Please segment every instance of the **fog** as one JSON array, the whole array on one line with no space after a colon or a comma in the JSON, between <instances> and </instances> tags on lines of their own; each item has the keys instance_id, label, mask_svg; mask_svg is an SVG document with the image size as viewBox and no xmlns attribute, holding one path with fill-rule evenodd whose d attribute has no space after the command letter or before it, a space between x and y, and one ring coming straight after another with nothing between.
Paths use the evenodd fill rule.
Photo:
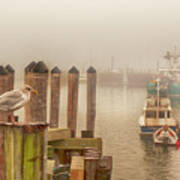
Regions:
<instances>
[{"instance_id":1,"label":"fog","mask_svg":"<svg viewBox=\"0 0 180 180\"><path fill-rule=\"evenodd\" d=\"M180 0L87 0L8 0L0 2L0 60L1 64L11 63L16 68L22 68L32 60L44 60L50 67L57 65L62 69L66 69L75 64L79 69L92 65L101 69L109 67L111 56L115 57L114 63L116 67L154 68L157 60L163 61L162 58L167 50L173 49L175 45L180 48Z\"/></svg>"}]
</instances>

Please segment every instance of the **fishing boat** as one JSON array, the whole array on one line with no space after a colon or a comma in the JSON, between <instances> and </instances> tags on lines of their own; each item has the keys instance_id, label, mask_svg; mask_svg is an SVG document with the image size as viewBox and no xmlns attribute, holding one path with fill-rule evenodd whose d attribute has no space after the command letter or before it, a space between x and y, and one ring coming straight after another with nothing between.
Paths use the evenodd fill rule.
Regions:
<instances>
[{"instance_id":1,"label":"fishing boat","mask_svg":"<svg viewBox=\"0 0 180 180\"><path fill-rule=\"evenodd\" d=\"M143 112L139 119L140 133L142 135L153 135L154 132L158 129L166 125L170 128L175 132L176 132L176 121L173 117L173 114L169 97L167 95L164 91L160 91L160 81L161 80L157 79L157 94L149 95L147 96L143 110Z\"/></svg>"},{"instance_id":2,"label":"fishing boat","mask_svg":"<svg viewBox=\"0 0 180 180\"><path fill-rule=\"evenodd\" d=\"M180 54L177 53L176 46L174 50L175 51L169 52L171 51L167 51L166 55L164 57L165 61L166 59L168 63L167 63L166 67L159 67L159 64L157 68L158 70L158 76L161 80L161 83L165 86L167 87L168 94L171 99L178 98L180 98L180 64L178 61L179 57L180 59ZM148 94L155 94L156 92L156 83L153 82L155 81L149 81L147 84L147 90Z\"/></svg>"},{"instance_id":3,"label":"fishing boat","mask_svg":"<svg viewBox=\"0 0 180 180\"><path fill-rule=\"evenodd\" d=\"M171 145L176 145L177 141L178 141L178 137L176 133L174 132L176 131L174 131L166 125L162 127L155 131L153 135L153 140L155 144Z\"/></svg>"}]
</instances>

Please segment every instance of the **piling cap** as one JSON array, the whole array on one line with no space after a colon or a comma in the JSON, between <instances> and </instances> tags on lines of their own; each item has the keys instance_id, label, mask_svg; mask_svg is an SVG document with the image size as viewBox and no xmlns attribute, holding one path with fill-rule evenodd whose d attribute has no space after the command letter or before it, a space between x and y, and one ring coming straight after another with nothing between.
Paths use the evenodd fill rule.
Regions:
<instances>
[{"instance_id":1,"label":"piling cap","mask_svg":"<svg viewBox=\"0 0 180 180\"><path fill-rule=\"evenodd\" d=\"M87 71L87 73L96 73L95 67L94 69L92 66L90 66Z\"/></svg>"},{"instance_id":2,"label":"piling cap","mask_svg":"<svg viewBox=\"0 0 180 180\"><path fill-rule=\"evenodd\" d=\"M8 72L13 73L15 72L12 66L8 64L5 68Z\"/></svg>"},{"instance_id":3,"label":"piling cap","mask_svg":"<svg viewBox=\"0 0 180 180\"><path fill-rule=\"evenodd\" d=\"M43 61L39 61L35 66L33 69L33 72L38 73L48 73L48 69L44 62Z\"/></svg>"},{"instance_id":4,"label":"piling cap","mask_svg":"<svg viewBox=\"0 0 180 180\"><path fill-rule=\"evenodd\" d=\"M61 73L61 71L57 66L55 67L51 70L51 73Z\"/></svg>"},{"instance_id":5,"label":"piling cap","mask_svg":"<svg viewBox=\"0 0 180 180\"><path fill-rule=\"evenodd\" d=\"M28 65L26 66L25 70L26 74L28 72L32 72L34 67L35 67L36 63L37 62L33 61Z\"/></svg>"},{"instance_id":6,"label":"piling cap","mask_svg":"<svg viewBox=\"0 0 180 180\"><path fill-rule=\"evenodd\" d=\"M78 75L79 72L75 66L73 66L69 71L69 73L73 73L76 74L77 73Z\"/></svg>"},{"instance_id":7,"label":"piling cap","mask_svg":"<svg viewBox=\"0 0 180 180\"><path fill-rule=\"evenodd\" d=\"M7 75L8 73L4 67L2 66L0 66L0 75Z\"/></svg>"}]
</instances>

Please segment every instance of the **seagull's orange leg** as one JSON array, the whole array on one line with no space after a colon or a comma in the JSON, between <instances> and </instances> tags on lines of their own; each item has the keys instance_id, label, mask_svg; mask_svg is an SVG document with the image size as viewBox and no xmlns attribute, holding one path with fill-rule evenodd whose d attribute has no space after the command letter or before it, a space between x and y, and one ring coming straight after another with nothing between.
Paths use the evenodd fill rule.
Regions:
<instances>
[{"instance_id":1,"label":"seagull's orange leg","mask_svg":"<svg viewBox=\"0 0 180 180\"><path fill-rule=\"evenodd\" d=\"M19 125L18 121L17 123L15 117L12 112L11 114L10 112L10 116L11 122L15 125Z\"/></svg>"}]
</instances>

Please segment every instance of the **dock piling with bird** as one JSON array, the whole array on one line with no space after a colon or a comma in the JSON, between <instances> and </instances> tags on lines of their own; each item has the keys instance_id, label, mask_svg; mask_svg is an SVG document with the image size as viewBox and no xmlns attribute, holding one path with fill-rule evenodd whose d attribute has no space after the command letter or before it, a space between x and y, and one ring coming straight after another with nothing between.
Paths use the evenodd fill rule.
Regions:
<instances>
[{"instance_id":1,"label":"dock piling with bird","mask_svg":"<svg viewBox=\"0 0 180 180\"><path fill-rule=\"evenodd\" d=\"M74 66L68 71L68 91L67 114L67 125L68 129L62 129L59 123L60 115L61 73L60 69L57 67L53 68L50 74L45 63L41 61L37 62L33 61L25 68L24 77L24 85L22 88L14 90L14 70L11 65L7 65L6 67L0 66L0 180L46 180L46 175L50 178L59 176L69 178L69 173L72 178L91 180L100 180L106 177L104 180L110 180L112 167L112 157L106 158L102 155L102 139L94 137L95 122L96 114L96 70L91 66L87 71L87 109L86 124L87 130L81 132L81 138L77 136L77 121L79 85L79 70ZM13 113L17 110L25 106L24 121L16 122ZM51 79L49 86L50 86L50 96L48 96L48 81L49 75ZM49 122L47 119L47 111L49 111ZM80 162L78 166L74 165L76 162ZM105 162L107 166L100 166ZM10 123L8 120L8 115L10 115ZM50 122L50 129L47 128ZM51 160L51 166L49 167L49 163ZM78 172L78 178L75 176ZM69 165L72 161L73 165ZM55 165L52 166L52 161ZM47 105L48 101L50 105ZM78 158L73 158L78 156Z\"/></svg>"}]
</instances>

